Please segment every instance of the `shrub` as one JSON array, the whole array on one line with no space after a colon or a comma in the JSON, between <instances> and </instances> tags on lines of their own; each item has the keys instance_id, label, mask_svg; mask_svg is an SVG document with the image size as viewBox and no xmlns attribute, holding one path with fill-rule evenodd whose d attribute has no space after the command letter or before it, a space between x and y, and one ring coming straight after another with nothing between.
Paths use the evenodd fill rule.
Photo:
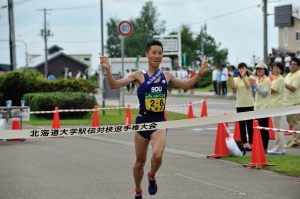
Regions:
<instances>
[{"instance_id":1,"label":"shrub","mask_svg":"<svg viewBox=\"0 0 300 199\"><path fill-rule=\"evenodd\" d=\"M25 70L13 71L9 72L0 75L0 90L3 94L3 98L0 104L4 104L4 101L9 99L13 101L13 105L20 105L20 101L25 93L42 92L49 92L66 91L94 93L96 92L97 85L93 82L88 80L82 79L59 79L51 81L43 79L43 75L31 69L23 69Z\"/></svg>"},{"instance_id":2,"label":"shrub","mask_svg":"<svg viewBox=\"0 0 300 199\"><path fill-rule=\"evenodd\" d=\"M91 109L97 104L95 96L93 94L92 96L86 93L80 92L53 92L49 93L29 93L24 95L23 98L26 102L27 105L31 107L31 111L53 111L56 105L60 109ZM74 112L70 113L66 113L60 113L60 118L79 118L83 117L90 112ZM36 116L45 117L53 117L53 114L39 114Z\"/></svg>"}]
</instances>

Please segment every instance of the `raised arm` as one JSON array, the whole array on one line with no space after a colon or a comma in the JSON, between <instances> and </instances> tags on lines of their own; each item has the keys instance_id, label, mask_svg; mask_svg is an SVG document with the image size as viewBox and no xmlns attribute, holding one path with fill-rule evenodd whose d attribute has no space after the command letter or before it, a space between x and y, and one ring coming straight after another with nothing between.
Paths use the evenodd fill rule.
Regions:
<instances>
[{"instance_id":1,"label":"raised arm","mask_svg":"<svg viewBox=\"0 0 300 199\"><path fill-rule=\"evenodd\" d=\"M199 79L207 69L208 67L208 59L205 57L202 62L201 67L198 73L197 73L190 79L183 81L177 78L173 75L170 73L166 73L167 77L172 84L176 87L184 89L188 89L192 87Z\"/></svg>"},{"instance_id":2,"label":"raised arm","mask_svg":"<svg viewBox=\"0 0 300 199\"><path fill-rule=\"evenodd\" d=\"M107 78L110 88L114 89L118 89L119 88L127 85L132 82L136 80L135 75L136 77L136 73L133 73L124 78L116 80L113 76L111 72L111 70L108 58L105 56L100 56L100 64L102 65L106 72Z\"/></svg>"}]
</instances>

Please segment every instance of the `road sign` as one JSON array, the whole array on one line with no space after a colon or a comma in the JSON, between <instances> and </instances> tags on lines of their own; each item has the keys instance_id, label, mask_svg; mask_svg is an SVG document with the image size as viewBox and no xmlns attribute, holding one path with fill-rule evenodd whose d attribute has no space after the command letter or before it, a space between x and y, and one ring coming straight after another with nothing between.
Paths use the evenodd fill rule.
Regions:
<instances>
[{"instance_id":1,"label":"road sign","mask_svg":"<svg viewBox=\"0 0 300 199\"><path fill-rule=\"evenodd\" d=\"M118 30L119 34L121 34L123 36L130 36L132 34L133 30L133 25L130 21L124 20L123 20L119 22L118 26Z\"/></svg>"}]
</instances>

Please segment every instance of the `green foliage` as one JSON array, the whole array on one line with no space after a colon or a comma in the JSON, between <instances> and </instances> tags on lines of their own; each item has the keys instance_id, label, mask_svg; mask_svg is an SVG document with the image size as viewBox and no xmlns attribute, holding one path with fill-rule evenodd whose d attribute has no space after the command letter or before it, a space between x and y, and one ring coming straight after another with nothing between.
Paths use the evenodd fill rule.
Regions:
<instances>
[{"instance_id":1,"label":"green foliage","mask_svg":"<svg viewBox=\"0 0 300 199\"><path fill-rule=\"evenodd\" d=\"M197 46L195 41L193 37L193 34L188 26L182 26L181 30L182 46L182 52L185 52L187 56L187 66L191 66L193 61L194 61L197 59L197 55L196 52Z\"/></svg>"},{"instance_id":2,"label":"green foliage","mask_svg":"<svg viewBox=\"0 0 300 199\"><path fill-rule=\"evenodd\" d=\"M199 88L204 88L212 84L212 78L211 80L212 74L212 72L210 71L206 71L203 75L198 81L194 87Z\"/></svg>"},{"instance_id":3,"label":"green foliage","mask_svg":"<svg viewBox=\"0 0 300 199\"><path fill-rule=\"evenodd\" d=\"M42 92L68 91L77 91L81 92L94 93L96 92L97 84L91 81L83 79L58 79L53 81L45 80L43 79L43 75L33 70L25 69L26 70L13 71L5 73L0 75L0 90L3 95L3 99L0 98L2 106L5 100L12 100L14 105L20 105L20 101L25 93Z\"/></svg>"},{"instance_id":4,"label":"green foliage","mask_svg":"<svg viewBox=\"0 0 300 199\"><path fill-rule=\"evenodd\" d=\"M213 63L211 64L217 65L217 66L226 62L228 54L228 50L226 49L220 49L221 43L219 43L217 44L215 40L212 36L207 33L207 29L206 25L202 27L201 28L200 33L198 34L196 38L197 48L198 49L201 51L200 55L205 55L212 58L211 62Z\"/></svg>"},{"instance_id":5,"label":"green foliage","mask_svg":"<svg viewBox=\"0 0 300 199\"><path fill-rule=\"evenodd\" d=\"M131 19L134 28L133 33L130 37L126 37L124 42L125 48L125 56L129 57L144 56L146 43L150 39L155 35L159 35L165 32L165 21L160 21L158 12L152 1L150 1L145 3L141 10L140 14L137 18ZM210 59L211 64L219 65L225 63L227 59L228 54L228 50L224 48L223 50L221 47L221 43L217 43L213 37L207 33L206 25L202 27L199 33L194 38L194 34L188 26L183 25L181 29L182 52L186 53L186 60L188 66L195 66L197 62L201 61L199 56L207 55ZM106 49L110 57L121 57L121 41L119 35L117 31L117 25L120 20L115 18L111 18L107 24L108 32L108 36Z\"/></svg>"},{"instance_id":6,"label":"green foliage","mask_svg":"<svg viewBox=\"0 0 300 199\"><path fill-rule=\"evenodd\" d=\"M152 35L157 35L163 33L165 30L165 22L158 19L159 15L156 8L153 4L154 3L150 1L146 2L141 11L139 17L130 20L133 24L133 34L125 39L124 45L126 46L125 51L125 55L128 57L136 57L137 55L144 56L145 50L145 46L148 40L154 36ZM121 41L119 35L117 31L117 25L120 20L115 18L111 18L107 24L108 34L107 44L106 48L108 53L111 57L121 57L121 45L120 47Z\"/></svg>"},{"instance_id":7,"label":"green foliage","mask_svg":"<svg viewBox=\"0 0 300 199\"><path fill-rule=\"evenodd\" d=\"M27 105L31 107L31 111L50 111L54 110L55 106L57 106L61 109L90 109L94 107L97 103L95 97L96 96L91 96L87 93L79 92L51 92L49 93L29 93L24 95L23 98L26 102ZM78 118L83 117L89 113L87 112L74 112L72 113L60 113L60 118ZM41 114L40 117L45 117L49 118L53 117L53 114Z\"/></svg>"}]
</instances>

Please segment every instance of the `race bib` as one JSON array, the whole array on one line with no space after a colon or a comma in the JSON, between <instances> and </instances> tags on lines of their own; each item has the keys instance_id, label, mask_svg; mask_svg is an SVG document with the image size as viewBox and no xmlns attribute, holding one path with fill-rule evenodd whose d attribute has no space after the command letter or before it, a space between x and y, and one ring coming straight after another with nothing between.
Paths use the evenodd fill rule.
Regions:
<instances>
[{"instance_id":1,"label":"race bib","mask_svg":"<svg viewBox=\"0 0 300 199\"><path fill-rule=\"evenodd\" d=\"M145 102L146 110L154 112L163 112L165 107L166 101L166 94L164 93L145 93Z\"/></svg>"}]
</instances>

